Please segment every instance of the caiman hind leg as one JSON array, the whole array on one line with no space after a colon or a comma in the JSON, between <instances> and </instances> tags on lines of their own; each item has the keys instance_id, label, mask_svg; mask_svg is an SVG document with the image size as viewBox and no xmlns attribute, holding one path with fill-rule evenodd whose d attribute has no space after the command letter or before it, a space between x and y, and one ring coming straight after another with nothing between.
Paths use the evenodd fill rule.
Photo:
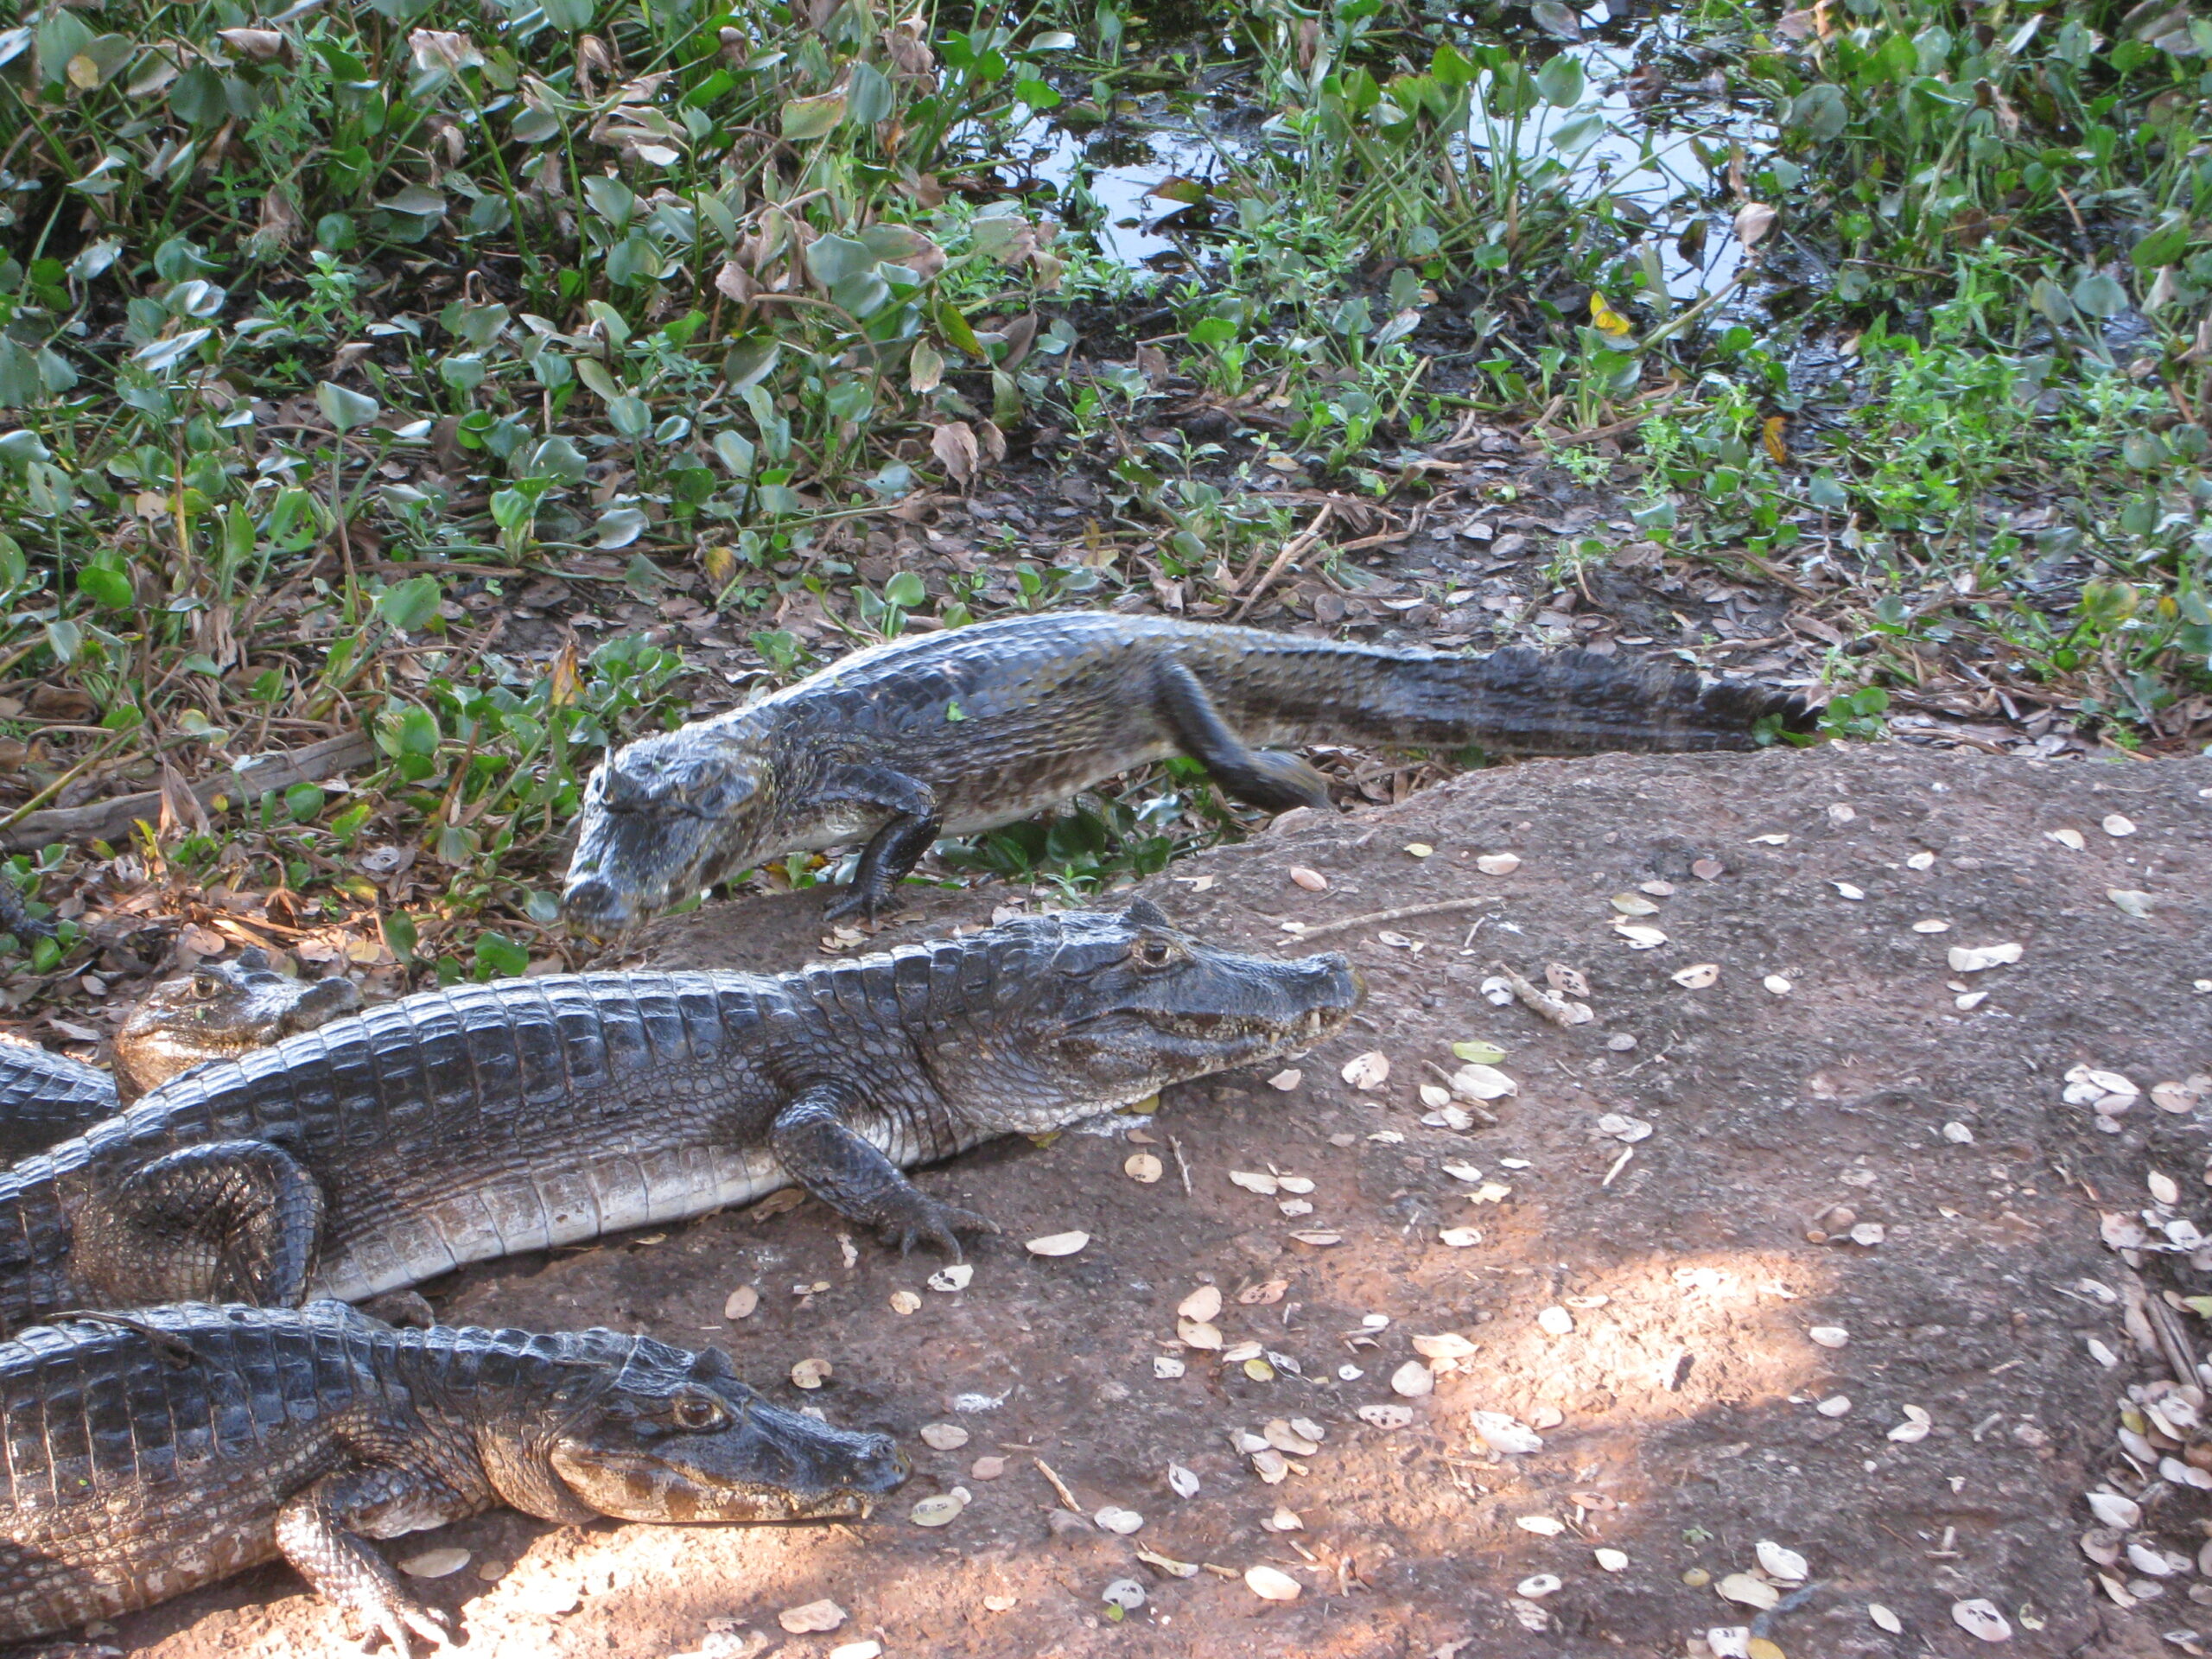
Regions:
<instances>
[{"instance_id":1,"label":"caiman hind leg","mask_svg":"<svg viewBox=\"0 0 2212 1659\"><path fill-rule=\"evenodd\" d=\"M87 1200L74 1217L69 1270L75 1280L111 1306L128 1307L171 1301L240 1301L267 1306L296 1306L302 1299L319 1247L325 1205L318 1184L286 1151L268 1142L234 1140L185 1147L149 1161Z\"/></svg>"},{"instance_id":2,"label":"caiman hind leg","mask_svg":"<svg viewBox=\"0 0 2212 1659\"><path fill-rule=\"evenodd\" d=\"M855 1092L833 1084L819 1084L797 1096L778 1116L771 1133L771 1146L779 1163L804 1188L842 1215L876 1229L886 1243L897 1243L904 1255L918 1242L937 1245L957 1261L963 1255L957 1236L961 1231L999 1232L997 1225L981 1215L935 1199L917 1190L887 1157L847 1124L846 1115L858 1101Z\"/></svg>"},{"instance_id":3,"label":"caiman hind leg","mask_svg":"<svg viewBox=\"0 0 2212 1659\"><path fill-rule=\"evenodd\" d=\"M850 800L882 808L893 815L866 844L850 885L825 905L824 918L836 921L856 914L870 919L892 904L900 882L938 836L942 825L933 791L925 783L891 768L856 765L838 768L824 779L820 794L825 800Z\"/></svg>"},{"instance_id":4,"label":"caiman hind leg","mask_svg":"<svg viewBox=\"0 0 2212 1659\"><path fill-rule=\"evenodd\" d=\"M1182 750L1201 763L1216 783L1232 798L1276 813L1305 805L1327 810L1331 804L1325 779L1302 758L1287 752L1252 748L1228 725L1196 677L1182 664L1169 662L1160 669L1157 685L1161 712Z\"/></svg>"},{"instance_id":5,"label":"caiman hind leg","mask_svg":"<svg viewBox=\"0 0 2212 1659\"><path fill-rule=\"evenodd\" d=\"M479 1513L486 1505L455 1491L434 1477L404 1468L378 1466L334 1473L316 1482L283 1504L276 1518L274 1539L281 1554L312 1587L376 1635L381 1634L401 1659L411 1656L410 1633L442 1647L454 1640L451 1616L416 1599L366 1538L389 1538Z\"/></svg>"}]
</instances>

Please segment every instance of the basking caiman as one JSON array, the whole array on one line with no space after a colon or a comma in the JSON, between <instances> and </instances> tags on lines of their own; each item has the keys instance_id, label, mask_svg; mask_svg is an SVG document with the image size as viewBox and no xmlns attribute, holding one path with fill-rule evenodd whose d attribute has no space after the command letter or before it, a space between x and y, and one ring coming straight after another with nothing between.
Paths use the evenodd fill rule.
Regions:
<instances>
[{"instance_id":1,"label":"basking caiman","mask_svg":"<svg viewBox=\"0 0 2212 1659\"><path fill-rule=\"evenodd\" d=\"M128 1103L194 1065L259 1047L358 1010L362 1000L355 985L340 976L309 981L277 973L258 948L248 948L232 963L213 962L153 987L115 1036L113 1075L27 1043L0 1040L0 1157L13 1160L47 1148L105 1118Z\"/></svg>"},{"instance_id":2,"label":"basking caiman","mask_svg":"<svg viewBox=\"0 0 2212 1659\"><path fill-rule=\"evenodd\" d=\"M371 1543L507 1505L550 1522L748 1522L860 1516L906 1478L906 1462L887 1436L849 1433L772 1405L736 1377L728 1357L602 1330L563 1334L448 1328L397 1330L333 1301L296 1311L190 1305L63 1319L0 1345L0 1642L32 1637L143 1607L282 1555L317 1591L406 1656L412 1636L445 1643L451 1620L416 1598Z\"/></svg>"},{"instance_id":3,"label":"basking caiman","mask_svg":"<svg viewBox=\"0 0 2212 1659\"><path fill-rule=\"evenodd\" d=\"M1763 685L1710 681L1680 669L1575 652L1548 656L1516 649L1474 658L1350 645L1254 630L1090 612L1022 617L906 639L859 653L753 705L627 746L598 770L588 786L563 903L573 926L612 933L775 855L866 841L851 887L829 906L830 915L874 914L893 901L898 883L939 835L965 835L1029 817L1128 768L1179 753L1196 758L1230 796L1269 810L1330 804L1322 777L1296 755L1253 746L1316 741L1541 753L1750 748L1762 725L1800 728L1811 718L1800 698Z\"/></svg>"},{"instance_id":4,"label":"basking caiman","mask_svg":"<svg viewBox=\"0 0 2212 1659\"><path fill-rule=\"evenodd\" d=\"M899 1173L1009 1132L1039 1134L1143 1098L1166 1084L1272 1058L1323 1039L1351 1016L1360 987L1341 955L1281 962L1204 946L1139 899L1122 915L1076 912L1020 918L981 933L769 976L723 973L553 976L423 993L181 1077L86 1134L0 1173L0 1331L66 1309L206 1300L290 1306L312 1291L353 1300L414 1284L464 1263L572 1243L738 1204L793 1182L903 1249L925 1241L958 1254L957 1231L991 1224L920 1192Z\"/></svg>"}]
</instances>

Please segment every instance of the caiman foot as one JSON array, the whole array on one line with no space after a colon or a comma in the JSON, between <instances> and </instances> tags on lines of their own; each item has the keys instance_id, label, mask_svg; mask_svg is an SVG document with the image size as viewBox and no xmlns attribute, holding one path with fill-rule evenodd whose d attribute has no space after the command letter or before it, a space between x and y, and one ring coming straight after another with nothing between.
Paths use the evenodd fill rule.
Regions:
<instances>
[{"instance_id":1,"label":"caiman foot","mask_svg":"<svg viewBox=\"0 0 2212 1659\"><path fill-rule=\"evenodd\" d=\"M856 919L867 923L880 921L899 908L904 901L898 878L881 882L870 881L862 871L849 885L834 890L824 902L823 917L826 921L836 922Z\"/></svg>"},{"instance_id":2,"label":"caiman foot","mask_svg":"<svg viewBox=\"0 0 2212 1659\"><path fill-rule=\"evenodd\" d=\"M834 892L825 902L823 913L825 920L834 922L853 919L873 921L891 905L890 895L875 894L856 882Z\"/></svg>"},{"instance_id":3,"label":"caiman foot","mask_svg":"<svg viewBox=\"0 0 2212 1659\"><path fill-rule=\"evenodd\" d=\"M413 1659L410 1633L435 1647L454 1646L456 1639L453 1617L442 1610L430 1606L395 1586L377 1596L357 1601L347 1609L358 1623L368 1626L362 1645L372 1649L381 1639L399 1659Z\"/></svg>"},{"instance_id":4,"label":"caiman foot","mask_svg":"<svg viewBox=\"0 0 2212 1659\"><path fill-rule=\"evenodd\" d=\"M888 1206L892 1211L878 1222L879 1235L884 1243L897 1245L902 1255L909 1254L917 1243L926 1243L942 1249L955 1262L963 1259L958 1236L961 1232L1000 1234L1001 1229L986 1217L957 1206L950 1205L910 1188Z\"/></svg>"}]
</instances>

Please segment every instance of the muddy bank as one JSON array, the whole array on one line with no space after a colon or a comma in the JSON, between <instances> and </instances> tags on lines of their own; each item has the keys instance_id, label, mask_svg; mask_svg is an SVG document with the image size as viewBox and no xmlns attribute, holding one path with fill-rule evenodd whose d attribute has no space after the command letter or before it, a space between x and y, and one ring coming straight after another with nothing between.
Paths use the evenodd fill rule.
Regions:
<instances>
[{"instance_id":1,"label":"muddy bank","mask_svg":"<svg viewBox=\"0 0 2212 1659\"><path fill-rule=\"evenodd\" d=\"M519 1260L426 1287L448 1320L644 1328L675 1342L721 1342L775 1397L903 1437L918 1475L886 1514L859 1529L556 1531L499 1514L448 1529L472 1562L428 1587L486 1654L819 1656L871 1638L889 1655L1653 1653L1758 1616L1717 1591L1770 1540L1806 1558L1802 1586L1773 1572L1759 1633L1789 1654L1983 1653L1951 1608L1984 1598L2009 1622L2014 1653L2150 1653L2196 1618L2193 1572L2157 1580L2123 1560L2114 1580L2159 1596L2123 1612L2080 1551L2092 1485L2144 1499L2143 1539L2193 1555L2207 1495L2127 1469L2116 1438L2122 1391L2164 1373L2127 1332L2128 1265L2100 1239L2101 1214L2139 1211L2154 1168L2177 1183L2178 1213L2202 1214L2208 1111L2155 1085L2211 1072L2212 763L2045 764L1876 747L1732 758L1607 758L1468 774L1402 805L1327 821L1303 814L1254 842L1187 860L1143 888L1193 931L1272 951L1336 920L1495 894L1496 903L1334 930L1371 986L1361 1022L1301 1063L1294 1088L1238 1073L1181 1090L1106 1133L1002 1142L919 1177L925 1189L998 1219L964 1290L931 1289L936 1261L897 1257L811 1202L779 1214L725 1214L590 1249ZM124 1644L168 1656L296 1653L336 1642L339 1619L272 1568L125 1622ZM813 899L717 906L654 929L645 954L683 965L789 966L818 947ZM1555 963L1590 1022L1562 1028L1483 993L1500 962L1540 984ZM1431 1107L1466 1041L1494 1043L1516 1092ZM2065 1080L2080 1065L2125 1075L2143 1092L2105 1133ZM925 896L925 919L884 930L885 942L988 917L1015 891ZM1223 1351L1179 1345L1178 1305L1212 1284ZM2139 1256L2149 1294L2212 1290L2185 1255ZM848 1614L834 1634L786 1635L778 1611L827 1597ZM941 1531L907 1520L914 1501L962 1489L973 1501ZM1034 1259L1020 1241L1079 1227L1094 1236L1078 1255ZM1301 1586L1295 1601L1262 1601L1243 1575L1268 1565ZM1960 973L1949 951L2018 944L2018 961ZM1342 1071L1365 1052L1390 1062L1379 1088L1352 1088ZM1117 1624L1103 1596L1120 1580L1145 1595ZM812 1394L785 1379L811 1357L833 1367ZM1090 1518L1111 1507L1143 1517L1128 1536ZM744 1320L724 1313L740 1286L761 1298ZM1199 1569L1186 1580L1143 1561L1141 1549Z\"/></svg>"}]
</instances>

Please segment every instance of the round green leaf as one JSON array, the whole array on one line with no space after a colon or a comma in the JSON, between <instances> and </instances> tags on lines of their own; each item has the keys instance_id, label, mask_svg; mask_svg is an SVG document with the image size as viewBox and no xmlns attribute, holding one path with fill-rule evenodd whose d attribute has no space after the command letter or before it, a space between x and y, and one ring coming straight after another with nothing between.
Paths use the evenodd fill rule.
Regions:
<instances>
[{"instance_id":1,"label":"round green leaf","mask_svg":"<svg viewBox=\"0 0 2212 1659\"><path fill-rule=\"evenodd\" d=\"M380 406L374 398L327 381L318 384L315 395L318 406L337 432L344 434L372 423L379 412Z\"/></svg>"},{"instance_id":2,"label":"round green leaf","mask_svg":"<svg viewBox=\"0 0 2212 1659\"><path fill-rule=\"evenodd\" d=\"M123 573L106 567L89 566L79 571L77 580L78 590L105 608L120 611L130 608L133 603L133 592L129 580Z\"/></svg>"},{"instance_id":3,"label":"round green leaf","mask_svg":"<svg viewBox=\"0 0 2212 1659\"><path fill-rule=\"evenodd\" d=\"M424 574L391 587L376 598L375 613L397 632L408 632L419 629L436 615L442 594L435 577Z\"/></svg>"},{"instance_id":4,"label":"round green leaf","mask_svg":"<svg viewBox=\"0 0 2212 1659\"><path fill-rule=\"evenodd\" d=\"M791 101L785 105L781 112L782 135L787 141L800 142L823 137L835 130L844 119L847 105L844 94L834 92Z\"/></svg>"},{"instance_id":5,"label":"round green leaf","mask_svg":"<svg viewBox=\"0 0 2212 1659\"><path fill-rule=\"evenodd\" d=\"M2126 291L2115 277L2102 272L2094 272L2077 281L2071 292L2072 303L2082 314L2105 320L2117 315L2127 304Z\"/></svg>"},{"instance_id":6,"label":"round green leaf","mask_svg":"<svg viewBox=\"0 0 2212 1659\"><path fill-rule=\"evenodd\" d=\"M1584 67L1579 59L1567 54L1560 54L1548 60L1536 74L1536 85L1544 99L1556 108L1568 108L1578 103L1583 95L1586 83Z\"/></svg>"}]
</instances>

